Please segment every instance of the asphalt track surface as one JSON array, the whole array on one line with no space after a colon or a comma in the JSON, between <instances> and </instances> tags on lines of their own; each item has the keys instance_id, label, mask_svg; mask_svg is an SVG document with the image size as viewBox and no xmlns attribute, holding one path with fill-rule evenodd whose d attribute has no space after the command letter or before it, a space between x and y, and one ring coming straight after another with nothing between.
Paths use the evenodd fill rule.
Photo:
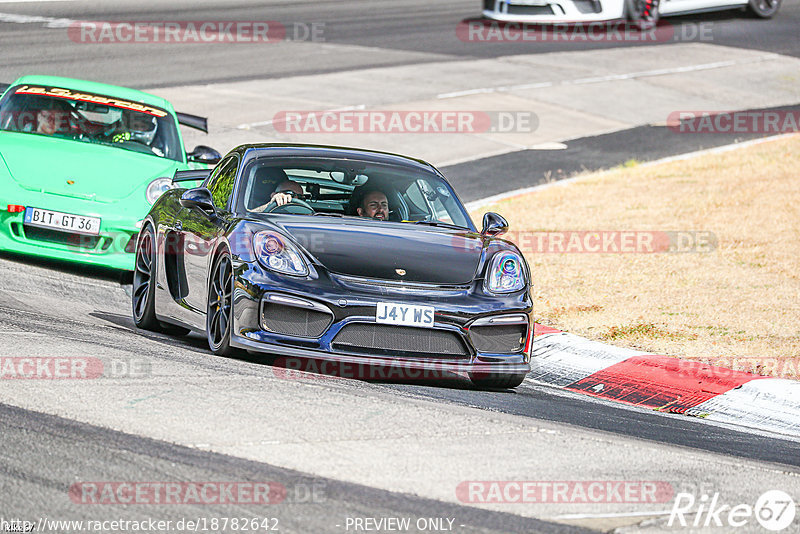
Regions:
<instances>
[{"instance_id":1,"label":"asphalt track surface","mask_svg":"<svg viewBox=\"0 0 800 534\"><path fill-rule=\"evenodd\" d=\"M316 477L252 461L175 445L0 404L0 451L17 451L26 450L26 454L3 454L4 461L0 465L0 486L3 490L4 510L31 511L18 516L29 520L47 509L50 519L72 517L58 506L70 488L72 473L80 473L84 480L124 480L157 481L167 480L276 482L285 489L285 500L260 508L255 516L251 506L171 504L167 505L145 505L138 508L115 507L115 516L132 521L150 517L177 522L182 518L243 517L275 517L282 532L327 532L344 529L347 517L405 517L415 523L421 517L449 517L466 533L533 533L582 534L590 530L498 512L492 512ZM30 503L31 497L40 502Z\"/></svg>"},{"instance_id":2,"label":"asphalt track surface","mask_svg":"<svg viewBox=\"0 0 800 534\"><path fill-rule=\"evenodd\" d=\"M0 68L0 81L10 81L23 74L40 73L71 75L91 69L91 79L141 88L249 80L445 60L455 60L639 45L639 43L596 43L583 41L478 43L461 41L455 33L459 23L476 19L481 0L350 0L249 2L244 0L163 3L153 0L137 2L90 2L0 3L0 48L4 56ZM324 43L364 47L347 57L287 43L259 45L242 43L182 44L94 44L71 41L67 27L47 27L55 19L99 21L277 21L290 28L322 24ZM691 35L701 24L711 29L712 44L755 49L800 57L800 39L796 38L800 22L800 1L786 0L778 16L769 21L758 20L738 10L665 19L682 35ZM42 21L8 22L10 14L47 18Z\"/></svg>"},{"instance_id":3,"label":"asphalt track surface","mask_svg":"<svg viewBox=\"0 0 800 534\"><path fill-rule=\"evenodd\" d=\"M172 521L182 518L266 515L278 517L285 532L336 532L346 517L456 517L464 532L584 532L577 528L509 514L490 512L308 475L264 463L208 452L94 426L0 403L0 450L3 458L0 475L3 509L26 518L96 519L100 513L131 520L149 516ZM249 354L233 359L215 357L209 352L204 338L195 334L180 339L136 330L129 315L123 291L130 290L117 273L25 258L4 252L0 257L3 268L28 271L19 277L20 297L0 296L0 326L4 332L20 331L43 337L54 347L61 343L92 343L98 354L125 349L160 366L166 359L187 364L184 356L172 352L178 349L202 356L191 364L199 370L226 377L271 371L273 359ZM370 382L358 387L382 389L396 397L485 410L488 416L498 412L526 418L535 426L546 420L571 427L592 430L612 441L619 436L685 449L711 452L742 461L754 461L786 473L800 473L800 443L793 440L749 433L674 414L664 414L619 405L527 383L512 391L479 391L464 381L445 384ZM276 481L301 497L257 511L245 505L190 505L115 507L111 510L71 506L65 497L70 484L79 480L174 481ZM59 284L65 310L75 298L94 306L93 312L64 319L62 309L33 312L25 303L52 292L53 284ZM98 289L84 293L69 280L80 275ZM316 503L307 501L308 487L323 487L325 498ZM64 282L56 282L60 272L66 275ZM121 297L108 300L109 291Z\"/></svg>"},{"instance_id":4,"label":"asphalt track surface","mask_svg":"<svg viewBox=\"0 0 800 534\"><path fill-rule=\"evenodd\" d=\"M646 125L606 134L565 141L566 148L559 150L524 150L441 168L442 172L455 187L462 201L468 202L507 192L560 180L580 173L607 169L630 162L645 162L765 137L765 134L753 133L745 134L705 133L679 134L665 126ZM800 105L780 107L780 109L797 113Z\"/></svg>"},{"instance_id":5,"label":"asphalt track surface","mask_svg":"<svg viewBox=\"0 0 800 534\"><path fill-rule=\"evenodd\" d=\"M41 22L0 22L0 82L31 72L73 75L91 66L92 79L137 87L169 86L288 76L437 60L492 57L623 45L571 43L501 43L483 46L458 41L454 26L475 17L478 1L330 1L320 2L146 2L100 4L85 2L0 4L0 13L87 20L277 20L286 24L323 22L326 42L379 49L379 53L350 56L340 60L283 45L259 51L250 45L88 45L69 42L64 28L48 28ZM288 531L319 532L330 530L331 516L454 516L477 532L581 532L576 528L456 505L305 475L290 470L122 433L7 405L0 405L1 446L0 489L4 509L35 515L53 508L77 475L96 473L99 480L276 480L290 487L320 481L326 488L326 502L288 502L278 511ZM800 443L738 431L678 416L625 408L571 394L557 393L526 383L514 392L479 392L465 384L453 387L399 384L379 385L397 395L556 422L587 429L772 464L788 472L800 472ZM567 142L568 149L557 151L526 151L444 168L465 201L531 184L530 175L558 178L583 170L610 167L632 159L647 160L739 141L745 137L675 135L664 127L644 126L631 130ZM779 16L769 23L727 12L668 19L673 24L687 28L702 23L713 23L715 44L757 49L800 57L800 2L786 2ZM143 335L134 329L126 307L99 306L95 312L113 322L121 339L141 346L143 358L160 354L166 346L180 345L208 353L200 336L176 339ZM118 286L116 275L100 270L87 270L3 254L0 259L6 266L31 263L60 272L85 275L104 286ZM161 516L228 515L237 510L177 508L157 510ZM60 324L57 310L43 318L55 340L73 337L72 326ZM12 300L0 312L3 322L30 329ZM504 178L493 191L476 181L500 169ZM214 358L213 365L225 369L237 361ZM141 515L141 509L124 511L127 518ZM525 182L513 179L527 173Z\"/></svg>"}]
</instances>

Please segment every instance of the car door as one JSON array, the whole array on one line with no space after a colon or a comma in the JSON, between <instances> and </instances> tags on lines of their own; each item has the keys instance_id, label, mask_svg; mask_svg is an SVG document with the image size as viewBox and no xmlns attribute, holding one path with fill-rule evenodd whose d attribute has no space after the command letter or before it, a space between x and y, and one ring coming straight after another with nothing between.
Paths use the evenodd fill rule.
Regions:
<instances>
[{"instance_id":1,"label":"car door","mask_svg":"<svg viewBox=\"0 0 800 534\"><path fill-rule=\"evenodd\" d=\"M205 185L211 193L215 210L210 213L197 207L183 208L179 214L181 240L183 244L184 259L183 264L187 290L184 301L185 306L196 316L203 320L207 309L208 277L211 268L210 264L216 243L224 231L226 221L230 214L229 203L238 168L239 160L238 155L234 155L221 161L214 173L210 176Z\"/></svg>"}]
</instances>

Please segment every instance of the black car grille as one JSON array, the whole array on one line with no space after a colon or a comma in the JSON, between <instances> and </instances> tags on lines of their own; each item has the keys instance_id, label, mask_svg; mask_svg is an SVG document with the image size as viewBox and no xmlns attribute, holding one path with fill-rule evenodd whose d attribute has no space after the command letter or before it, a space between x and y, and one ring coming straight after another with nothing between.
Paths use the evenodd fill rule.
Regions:
<instances>
[{"instance_id":1,"label":"black car grille","mask_svg":"<svg viewBox=\"0 0 800 534\"><path fill-rule=\"evenodd\" d=\"M476 348L479 352L503 354L519 352L524 349L527 333L527 325L523 324L511 324L513 325L479 326L470 328L470 333L471 339Z\"/></svg>"},{"instance_id":2,"label":"black car grille","mask_svg":"<svg viewBox=\"0 0 800 534\"><path fill-rule=\"evenodd\" d=\"M85 235L54 230L25 225L24 230L25 237L29 239L51 243L55 243L73 247L85 250L92 250L96 248L101 238L98 236Z\"/></svg>"},{"instance_id":3,"label":"black car grille","mask_svg":"<svg viewBox=\"0 0 800 534\"><path fill-rule=\"evenodd\" d=\"M316 338L320 337L331 323L333 318L331 314L299 307L282 305L271 302L264 302L262 309L262 326L267 330L278 334L301 337Z\"/></svg>"},{"instance_id":4,"label":"black car grille","mask_svg":"<svg viewBox=\"0 0 800 534\"><path fill-rule=\"evenodd\" d=\"M507 13L511 15L553 15L554 11L550 5L539 6L533 5L512 5L514 4L508 6Z\"/></svg>"},{"instance_id":5,"label":"black car grille","mask_svg":"<svg viewBox=\"0 0 800 534\"><path fill-rule=\"evenodd\" d=\"M450 331L367 323L353 323L344 326L334 339L333 344L334 349L370 355L425 358L463 359L469 356L469 352L458 333Z\"/></svg>"}]
</instances>

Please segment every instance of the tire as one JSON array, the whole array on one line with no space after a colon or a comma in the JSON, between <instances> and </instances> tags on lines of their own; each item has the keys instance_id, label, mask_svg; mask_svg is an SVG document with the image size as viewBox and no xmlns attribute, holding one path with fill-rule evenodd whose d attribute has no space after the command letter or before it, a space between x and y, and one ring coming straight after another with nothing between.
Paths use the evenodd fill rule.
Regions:
<instances>
[{"instance_id":1,"label":"tire","mask_svg":"<svg viewBox=\"0 0 800 534\"><path fill-rule=\"evenodd\" d=\"M155 285L157 258L155 243L155 234L151 225L147 225L138 236L135 261L135 268L133 275L131 295L132 305L132 312L135 324L140 329L172 335L181 336L187 335L191 330L183 327L162 323L156 318L155 309Z\"/></svg>"},{"instance_id":2,"label":"tire","mask_svg":"<svg viewBox=\"0 0 800 534\"><path fill-rule=\"evenodd\" d=\"M503 373L469 373L470 380L477 388L494 389L511 389L515 388L521 384L527 375L526 373L507 374Z\"/></svg>"},{"instance_id":3,"label":"tire","mask_svg":"<svg viewBox=\"0 0 800 534\"><path fill-rule=\"evenodd\" d=\"M649 30L656 26L660 18L659 11L660 0L625 0L625 12L627 20L629 21L640 30Z\"/></svg>"},{"instance_id":4,"label":"tire","mask_svg":"<svg viewBox=\"0 0 800 534\"><path fill-rule=\"evenodd\" d=\"M135 257L135 267L133 278L131 294L133 318L136 326L141 329L160 332L161 326L155 315L155 276L156 258L155 235L152 226L148 225L140 232L137 242Z\"/></svg>"},{"instance_id":5,"label":"tire","mask_svg":"<svg viewBox=\"0 0 800 534\"><path fill-rule=\"evenodd\" d=\"M748 11L754 16L758 18L767 19L772 18L778 11L783 0L750 0L748 4Z\"/></svg>"},{"instance_id":6,"label":"tire","mask_svg":"<svg viewBox=\"0 0 800 534\"><path fill-rule=\"evenodd\" d=\"M230 346L231 328L231 319L233 315L233 304L232 300L233 280L231 257L227 252L222 252L215 261L209 283L208 300L206 318L206 330L209 347L213 353L222 356L232 356L236 351Z\"/></svg>"}]
</instances>

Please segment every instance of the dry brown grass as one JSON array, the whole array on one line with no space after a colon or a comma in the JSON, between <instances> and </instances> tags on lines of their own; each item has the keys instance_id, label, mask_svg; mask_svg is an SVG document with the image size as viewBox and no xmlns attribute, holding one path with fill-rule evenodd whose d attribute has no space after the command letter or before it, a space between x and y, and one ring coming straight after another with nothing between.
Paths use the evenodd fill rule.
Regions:
<instances>
[{"instance_id":1,"label":"dry brown grass","mask_svg":"<svg viewBox=\"0 0 800 534\"><path fill-rule=\"evenodd\" d=\"M686 357L769 375L798 378L800 358L800 135L743 149L654 166L631 166L585 177L579 181L512 198L479 211L496 211L506 216L515 232L620 230L711 231L718 237L717 250L709 253L609 254L540 253L524 250L534 276L535 311L538 321L582 336L655 353Z\"/></svg>"}]
</instances>

